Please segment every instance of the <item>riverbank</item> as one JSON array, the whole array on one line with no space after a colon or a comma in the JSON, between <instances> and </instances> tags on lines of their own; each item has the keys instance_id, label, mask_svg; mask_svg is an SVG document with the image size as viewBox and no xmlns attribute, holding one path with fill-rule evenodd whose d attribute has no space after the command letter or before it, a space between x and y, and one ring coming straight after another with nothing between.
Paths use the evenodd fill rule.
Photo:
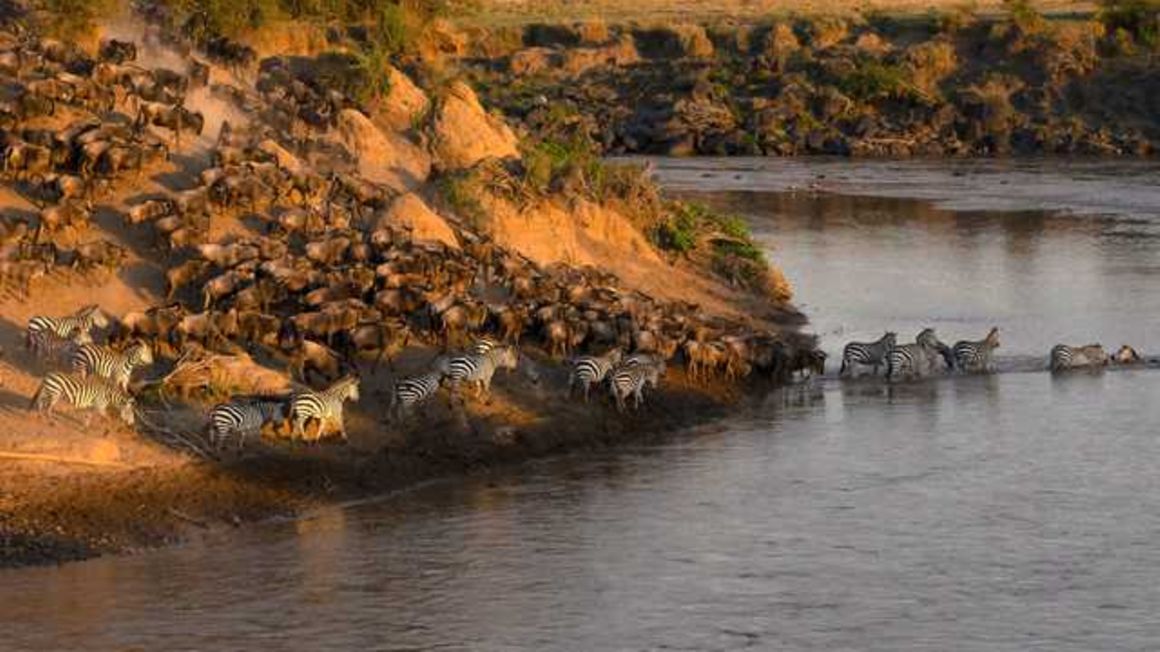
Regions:
<instances>
[{"instance_id":1,"label":"riverbank","mask_svg":"<svg viewBox=\"0 0 1160 652\"><path fill-rule=\"evenodd\" d=\"M587 406L554 399L551 411L538 413L524 388L501 390L485 415L475 414L465 420L449 412L429 418L404 432L375 425L352 433L355 442L350 448L296 449L270 442L251 445L240 459L226 453L222 461L198 461L175 453L136 468L90 456L70 460L51 454L42 459L0 459L0 568L74 561L110 554L123 554L178 543L213 532L276 518L294 518L321 507L372 497L434 479L467 476L549 456L659 440L724 417L744 399L736 392L709 393L703 387L686 384L679 373L669 373L666 390L655 395L641 412L624 417L597 403ZM105 444L128 458L141 435L125 432L110 434ZM350 416L357 424L374 417L357 411ZM552 394L562 389L549 379Z\"/></svg>"},{"instance_id":2,"label":"riverbank","mask_svg":"<svg viewBox=\"0 0 1160 652\"><path fill-rule=\"evenodd\" d=\"M520 138L461 81L412 77L387 64L391 84L376 102L364 103L340 90L351 59L328 53L261 56L241 42L195 43L165 24L127 16L74 43L43 37L13 22L0 31L11 66L0 70L12 89L3 191L4 284L0 310L0 566L58 562L160 546L210 531L372 496L413 483L567 451L658 437L723 416L745 393L783 382L812 363L813 338L798 332L804 320L778 267L755 247L742 222L664 197L639 166L609 166L586 150L559 157L541 140ZM90 335L118 352L143 343L153 355L128 386L137 407L131 427L112 415L36 414L27 408L48 372L69 368L69 360L35 356L25 348L25 329L31 318L96 313ZM438 355L458 355L481 337L514 354L516 370L498 372L490 398L447 385L404 418L390 415L398 379L433 372ZM590 404L568 395L568 358L613 349L642 354L650 366L669 363L639 412L619 413L602 387ZM357 376L359 398L344 403L345 439L316 420L296 434L286 419L289 394L322 390ZM282 405L262 426L263 437L234 435L216 452L207 440L207 412L217 403L256 397ZM683 374L689 342L700 348L712 381L691 384Z\"/></svg>"},{"instance_id":3,"label":"riverbank","mask_svg":"<svg viewBox=\"0 0 1160 652\"><path fill-rule=\"evenodd\" d=\"M869 157L948 157L1031 155L1151 156L1159 149L1160 131L1153 108L1159 96L1155 7L1113 4L1096 13L1040 13L1038 3L1009 3L1002 12L978 13L960 8L935 8L925 13L881 11L773 14L736 19L690 14L683 19L561 20L501 27L467 26L460 59L483 98L529 132L581 132L610 154L791 156L817 154Z\"/></svg>"}]
</instances>

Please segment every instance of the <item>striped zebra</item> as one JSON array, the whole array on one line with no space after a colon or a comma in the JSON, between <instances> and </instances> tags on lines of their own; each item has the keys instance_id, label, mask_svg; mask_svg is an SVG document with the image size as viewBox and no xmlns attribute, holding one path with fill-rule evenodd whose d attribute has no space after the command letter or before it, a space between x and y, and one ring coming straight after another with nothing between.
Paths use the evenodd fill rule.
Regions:
<instances>
[{"instance_id":1,"label":"striped zebra","mask_svg":"<svg viewBox=\"0 0 1160 652\"><path fill-rule=\"evenodd\" d=\"M1000 346L998 327L993 327L984 339L979 341L957 341L952 348L952 352L956 367L960 370L967 373L994 373L993 351Z\"/></svg>"},{"instance_id":2,"label":"striped zebra","mask_svg":"<svg viewBox=\"0 0 1160 652\"><path fill-rule=\"evenodd\" d=\"M936 371L940 355L949 368L953 368L952 350L937 338L934 329L927 328L919 333L914 343L893 347L888 354L886 378L890 380L900 377L912 378L930 375Z\"/></svg>"},{"instance_id":3,"label":"striped zebra","mask_svg":"<svg viewBox=\"0 0 1160 652\"><path fill-rule=\"evenodd\" d=\"M286 418L286 407L284 401L270 400L235 400L225 403L219 404L212 408L208 416L208 433L211 444L220 451L228 437L236 437L236 444L238 451L243 448L246 438L251 435L260 435L265 424L281 422Z\"/></svg>"},{"instance_id":4,"label":"striped zebra","mask_svg":"<svg viewBox=\"0 0 1160 652\"><path fill-rule=\"evenodd\" d=\"M476 386L478 398L482 398L490 393L490 384L496 370L501 368L511 370L517 369L519 361L519 350L512 346L499 346L483 354L468 354L441 359L436 369L444 373L454 393L462 382Z\"/></svg>"},{"instance_id":5,"label":"striped zebra","mask_svg":"<svg viewBox=\"0 0 1160 652\"><path fill-rule=\"evenodd\" d=\"M569 396L572 396L576 388L580 387L585 403L589 401L590 390L592 386L601 384L611 371L621 362L624 353L618 348L614 348L600 356L582 356L572 360L569 381Z\"/></svg>"},{"instance_id":6,"label":"striped zebra","mask_svg":"<svg viewBox=\"0 0 1160 652\"><path fill-rule=\"evenodd\" d=\"M108 380L123 390L127 390L132 372L137 367L152 364L154 360L151 348L146 342L136 342L123 351L118 351L110 347L91 343L77 348L70 359L73 372L82 377L94 375Z\"/></svg>"},{"instance_id":7,"label":"striped zebra","mask_svg":"<svg viewBox=\"0 0 1160 652\"><path fill-rule=\"evenodd\" d=\"M881 338L872 342L850 342L844 347L842 361L839 373L840 376L844 376L848 373L854 374L858 365L873 367L872 375L877 375L880 366L886 366L888 352L896 346L897 337L895 332L886 332Z\"/></svg>"},{"instance_id":8,"label":"striped zebra","mask_svg":"<svg viewBox=\"0 0 1160 652\"><path fill-rule=\"evenodd\" d=\"M58 335L53 331L46 331L38 335L36 348L34 349L37 358L46 362L51 366L67 367L76 351L84 346L92 344L92 337L88 332L78 327L74 327L68 335L63 337Z\"/></svg>"},{"instance_id":9,"label":"striped zebra","mask_svg":"<svg viewBox=\"0 0 1160 652\"><path fill-rule=\"evenodd\" d=\"M1057 372L1072 369L1103 366L1107 364L1109 359L1107 353L1099 343L1080 346L1071 346L1060 344L1052 348L1050 354L1050 371Z\"/></svg>"},{"instance_id":10,"label":"striped zebra","mask_svg":"<svg viewBox=\"0 0 1160 652\"><path fill-rule=\"evenodd\" d=\"M88 335L94 327L105 328L109 325L108 319L96 304L92 304L82 308L72 315L62 317L34 316L29 320L26 332L26 346L34 352L38 352L44 345L49 333L55 334L59 338L67 339L74 330L78 329Z\"/></svg>"},{"instance_id":11,"label":"striped zebra","mask_svg":"<svg viewBox=\"0 0 1160 652\"><path fill-rule=\"evenodd\" d=\"M502 346L502 344L496 340L487 336L483 336L475 339L465 352L468 354L479 355L483 355Z\"/></svg>"},{"instance_id":12,"label":"striped zebra","mask_svg":"<svg viewBox=\"0 0 1160 652\"><path fill-rule=\"evenodd\" d=\"M394 384L390 409L392 419L400 421L406 418L415 407L424 404L433 398L438 392L444 377L444 371L436 370L423 374L399 379Z\"/></svg>"},{"instance_id":13,"label":"striped zebra","mask_svg":"<svg viewBox=\"0 0 1160 652\"><path fill-rule=\"evenodd\" d=\"M318 433L315 439L321 439L330 427L336 427L343 440L347 439L343 414L343 407L345 400L359 400L359 380L357 376L348 376L339 380L323 391L303 390L295 393L291 398L289 411L293 426L292 436L296 438L305 439L305 424L310 419L317 419L320 423Z\"/></svg>"},{"instance_id":14,"label":"striped zebra","mask_svg":"<svg viewBox=\"0 0 1160 652\"><path fill-rule=\"evenodd\" d=\"M655 361L651 363L645 363L639 360L635 364L617 366L608 378L610 392L616 404L618 411L624 412L626 408L626 400L630 395L633 399L634 409L639 409L643 402L643 393L646 386L656 388L659 384L659 380L665 371L665 365L663 361Z\"/></svg>"},{"instance_id":15,"label":"striped zebra","mask_svg":"<svg viewBox=\"0 0 1160 652\"><path fill-rule=\"evenodd\" d=\"M119 417L128 425L133 425L135 403L133 397L103 379L94 377L84 378L68 373L54 372L47 375L42 381L31 400L29 409L34 409L43 414L48 414L62 398L78 409L91 409L103 413L110 407L116 409ZM86 426L90 423L87 413L83 420Z\"/></svg>"}]
</instances>

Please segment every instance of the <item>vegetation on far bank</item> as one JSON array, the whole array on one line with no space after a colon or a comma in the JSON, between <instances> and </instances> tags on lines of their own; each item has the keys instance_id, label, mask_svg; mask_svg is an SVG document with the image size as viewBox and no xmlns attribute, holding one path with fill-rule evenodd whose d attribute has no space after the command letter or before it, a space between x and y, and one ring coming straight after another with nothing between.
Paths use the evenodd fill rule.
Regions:
<instances>
[{"instance_id":1,"label":"vegetation on far bank","mask_svg":"<svg viewBox=\"0 0 1160 652\"><path fill-rule=\"evenodd\" d=\"M1160 8L1159 0L1104 0L1095 14L1048 16L1027 0L1006 0L1001 14L984 16L966 7L901 15L872 11L844 16L785 14L745 23L608 24L599 22L521 27L518 38L501 37L498 30L478 30L464 61L485 98L531 131L541 129L545 112L560 105L587 118L592 137L610 153L789 155L811 153L867 155L1148 154L1160 143L1160 126L1151 108L1160 85L1156 70Z\"/></svg>"}]
</instances>

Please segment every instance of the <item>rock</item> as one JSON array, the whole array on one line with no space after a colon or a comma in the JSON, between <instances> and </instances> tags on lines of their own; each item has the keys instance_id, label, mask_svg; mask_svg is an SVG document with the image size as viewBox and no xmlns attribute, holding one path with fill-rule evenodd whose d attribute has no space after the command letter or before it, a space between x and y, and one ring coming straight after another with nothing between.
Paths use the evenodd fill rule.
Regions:
<instances>
[{"instance_id":1,"label":"rock","mask_svg":"<svg viewBox=\"0 0 1160 652\"><path fill-rule=\"evenodd\" d=\"M341 141L357 159L359 173L370 181L384 185L397 192L406 192L424 183L431 172L431 158L425 151L400 134L393 132L384 132L364 114L354 109L345 109L338 115L337 130Z\"/></svg>"},{"instance_id":2,"label":"rock","mask_svg":"<svg viewBox=\"0 0 1160 652\"><path fill-rule=\"evenodd\" d=\"M867 54L879 57L887 53L892 49L890 43L885 40L878 35L872 32L864 32L857 37L854 43L854 47L858 50Z\"/></svg>"},{"instance_id":3,"label":"rock","mask_svg":"<svg viewBox=\"0 0 1160 652\"><path fill-rule=\"evenodd\" d=\"M387 226L401 227L410 231L414 240L440 242L458 250L460 246L455 233L444 218L435 213L417 193L408 193L395 199L387 209L376 219L376 228L383 228Z\"/></svg>"},{"instance_id":4,"label":"rock","mask_svg":"<svg viewBox=\"0 0 1160 652\"><path fill-rule=\"evenodd\" d=\"M591 20L578 24L575 31L581 43L592 45L600 45L608 42L611 38L610 31L607 24L604 21L598 20Z\"/></svg>"},{"instance_id":5,"label":"rock","mask_svg":"<svg viewBox=\"0 0 1160 652\"><path fill-rule=\"evenodd\" d=\"M402 132L411 129L417 116L421 116L429 109L430 101L426 94L406 75L392 66L387 72L389 90L376 106L375 117L383 124L393 130Z\"/></svg>"},{"instance_id":6,"label":"rock","mask_svg":"<svg viewBox=\"0 0 1160 652\"><path fill-rule=\"evenodd\" d=\"M780 21L772 26L769 33L766 38L764 49L765 53L776 58L782 58L798 50L801 46L799 40L790 25Z\"/></svg>"},{"instance_id":7,"label":"rock","mask_svg":"<svg viewBox=\"0 0 1160 652\"><path fill-rule=\"evenodd\" d=\"M809 44L813 49L822 50L836 45L845 39L848 33L848 25L844 19L834 16L819 16L808 23L805 30L809 37Z\"/></svg>"},{"instance_id":8,"label":"rock","mask_svg":"<svg viewBox=\"0 0 1160 652\"><path fill-rule=\"evenodd\" d=\"M622 66L638 62L640 58L633 40L630 36L624 35L614 43L599 47L590 47L574 48L564 51L561 67L569 74L577 75L596 67L607 65L616 66Z\"/></svg>"},{"instance_id":9,"label":"rock","mask_svg":"<svg viewBox=\"0 0 1160 652\"><path fill-rule=\"evenodd\" d=\"M300 173L308 167L296 156L287 150L278 143L271 139L266 139L258 144L258 149L274 158L279 167L294 173Z\"/></svg>"},{"instance_id":10,"label":"rock","mask_svg":"<svg viewBox=\"0 0 1160 652\"><path fill-rule=\"evenodd\" d=\"M714 55L714 45L702 26L696 24L682 23L667 27L640 30L634 31L634 38L638 49L645 57L655 59L689 58L696 59L707 59Z\"/></svg>"},{"instance_id":11,"label":"rock","mask_svg":"<svg viewBox=\"0 0 1160 652\"><path fill-rule=\"evenodd\" d=\"M445 171L456 170L468 168L487 158L519 158L518 141L515 135L504 121L486 112L480 104L474 91L463 82L456 82L451 85L446 94L438 104L432 125L432 150L436 163Z\"/></svg>"},{"instance_id":12,"label":"rock","mask_svg":"<svg viewBox=\"0 0 1160 652\"><path fill-rule=\"evenodd\" d=\"M545 47L530 47L512 54L507 65L511 73L519 76L536 74L547 70L553 67L557 58L553 49Z\"/></svg>"},{"instance_id":13,"label":"rock","mask_svg":"<svg viewBox=\"0 0 1160 652\"><path fill-rule=\"evenodd\" d=\"M457 59L462 57L468 52L468 39L466 34L459 30L449 21L443 18L437 18L429 23L423 31L419 44L419 55L425 61L432 62L437 61L445 56Z\"/></svg>"},{"instance_id":14,"label":"rock","mask_svg":"<svg viewBox=\"0 0 1160 652\"><path fill-rule=\"evenodd\" d=\"M713 43L702 26L695 24L682 24L672 27L679 40L683 56L695 59L707 59L713 57L715 51Z\"/></svg>"}]
</instances>

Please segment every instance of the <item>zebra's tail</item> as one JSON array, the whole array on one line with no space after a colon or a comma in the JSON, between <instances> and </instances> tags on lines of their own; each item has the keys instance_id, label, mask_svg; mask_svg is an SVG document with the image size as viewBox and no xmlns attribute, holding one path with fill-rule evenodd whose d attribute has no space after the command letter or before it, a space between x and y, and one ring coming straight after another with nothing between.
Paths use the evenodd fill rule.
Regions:
<instances>
[{"instance_id":1,"label":"zebra's tail","mask_svg":"<svg viewBox=\"0 0 1160 652\"><path fill-rule=\"evenodd\" d=\"M847 357L843 356L842 362L840 367L839 376L844 376L846 372L848 365Z\"/></svg>"}]
</instances>

